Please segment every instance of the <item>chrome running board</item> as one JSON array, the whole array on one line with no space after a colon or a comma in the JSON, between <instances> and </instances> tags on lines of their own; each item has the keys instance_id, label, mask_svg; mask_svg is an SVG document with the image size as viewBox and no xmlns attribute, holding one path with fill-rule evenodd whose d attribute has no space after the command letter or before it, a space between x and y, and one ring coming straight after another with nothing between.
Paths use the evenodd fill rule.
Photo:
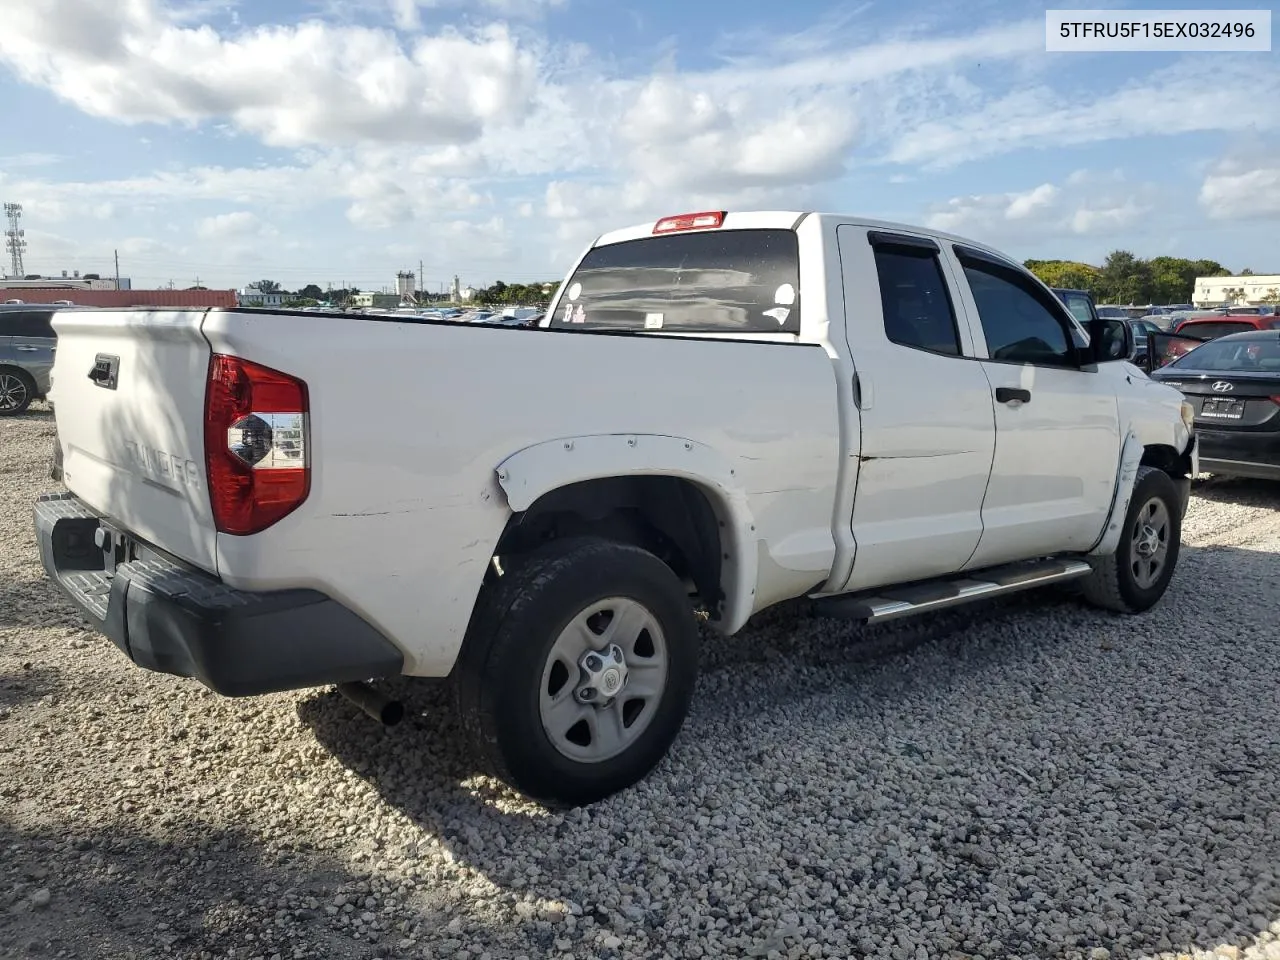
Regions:
<instances>
[{"instance_id":1,"label":"chrome running board","mask_svg":"<svg viewBox=\"0 0 1280 960\"><path fill-rule=\"evenodd\" d=\"M940 610L984 599L1084 577L1093 570L1087 562L1075 559L1050 559L1011 564L908 585L853 594L838 594L812 600L812 613L817 616L877 623Z\"/></svg>"}]
</instances>

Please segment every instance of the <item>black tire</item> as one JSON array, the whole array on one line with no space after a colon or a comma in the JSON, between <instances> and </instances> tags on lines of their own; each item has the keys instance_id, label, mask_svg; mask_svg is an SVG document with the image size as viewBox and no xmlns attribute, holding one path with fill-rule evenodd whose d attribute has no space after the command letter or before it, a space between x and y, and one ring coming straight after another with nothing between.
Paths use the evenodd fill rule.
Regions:
<instances>
[{"instance_id":1,"label":"black tire","mask_svg":"<svg viewBox=\"0 0 1280 960\"><path fill-rule=\"evenodd\" d=\"M661 761L678 734L690 706L698 669L698 630L686 587L662 561L639 547L594 538L556 541L514 562L501 577L483 587L453 680L458 714L474 755L488 772L529 797L552 806L578 806L598 801L641 780ZM545 668L561 633L579 615L609 598L625 598L640 604L655 620L661 633L667 664L664 683L652 706L645 725L618 756L585 763L565 755L544 729L540 707Z\"/></svg>"},{"instance_id":2,"label":"black tire","mask_svg":"<svg viewBox=\"0 0 1280 960\"><path fill-rule=\"evenodd\" d=\"M1141 613L1153 607L1164 595L1174 571L1179 557L1182 514L1182 499L1172 478L1158 468L1144 466L1139 468L1117 549L1110 555L1095 559L1093 573L1081 581L1084 597L1090 603L1103 609L1130 614ZM1135 563L1142 560L1135 546L1135 529L1152 502L1161 502L1167 515L1167 537L1163 564L1153 582L1143 583L1135 570Z\"/></svg>"},{"instance_id":3,"label":"black tire","mask_svg":"<svg viewBox=\"0 0 1280 960\"><path fill-rule=\"evenodd\" d=\"M0 367L0 416L13 416L25 412L35 397L36 386L32 378L23 370L11 367Z\"/></svg>"}]
</instances>

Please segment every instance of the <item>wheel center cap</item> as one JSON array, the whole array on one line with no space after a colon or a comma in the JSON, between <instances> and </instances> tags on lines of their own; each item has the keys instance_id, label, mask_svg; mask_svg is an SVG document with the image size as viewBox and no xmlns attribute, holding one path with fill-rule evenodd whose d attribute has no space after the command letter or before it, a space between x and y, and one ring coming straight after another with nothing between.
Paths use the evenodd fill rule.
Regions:
<instances>
[{"instance_id":1,"label":"wheel center cap","mask_svg":"<svg viewBox=\"0 0 1280 960\"><path fill-rule=\"evenodd\" d=\"M1149 556L1155 553L1158 546L1158 537L1154 529L1149 526L1145 526L1141 532L1139 542L1137 546L1140 554L1144 556Z\"/></svg>"},{"instance_id":2,"label":"wheel center cap","mask_svg":"<svg viewBox=\"0 0 1280 960\"><path fill-rule=\"evenodd\" d=\"M628 673L626 660L622 648L616 644L611 644L601 651L587 651L580 663L582 677L577 696L581 702L601 705L613 699L626 684Z\"/></svg>"}]
</instances>

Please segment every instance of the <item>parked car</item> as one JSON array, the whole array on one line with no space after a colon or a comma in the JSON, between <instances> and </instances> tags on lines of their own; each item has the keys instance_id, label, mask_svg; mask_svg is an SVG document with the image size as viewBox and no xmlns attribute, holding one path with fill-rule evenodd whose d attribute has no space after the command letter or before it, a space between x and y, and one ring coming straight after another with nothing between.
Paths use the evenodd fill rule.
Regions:
<instances>
[{"instance_id":1,"label":"parked car","mask_svg":"<svg viewBox=\"0 0 1280 960\"><path fill-rule=\"evenodd\" d=\"M1201 316L1188 318L1182 321L1175 327L1174 332L1180 334L1187 334L1206 339L1213 339L1221 336L1253 330L1264 330L1280 328L1280 318L1256 314L1234 314L1226 316Z\"/></svg>"},{"instance_id":2,"label":"parked car","mask_svg":"<svg viewBox=\"0 0 1280 960\"><path fill-rule=\"evenodd\" d=\"M1131 318L1129 311L1125 308L1113 305L1102 305L1095 308L1099 318L1104 319L1112 319L1125 320Z\"/></svg>"},{"instance_id":3,"label":"parked car","mask_svg":"<svg viewBox=\"0 0 1280 960\"><path fill-rule=\"evenodd\" d=\"M1135 320L1128 320L1127 322L1132 332L1134 346L1131 359L1136 365L1144 365L1148 352L1149 334L1161 332L1160 325L1146 318Z\"/></svg>"},{"instance_id":4,"label":"parked car","mask_svg":"<svg viewBox=\"0 0 1280 960\"><path fill-rule=\"evenodd\" d=\"M1051 288L1058 297L1068 308L1077 321L1086 329L1091 322L1099 317L1091 294L1086 290L1066 288Z\"/></svg>"},{"instance_id":5,"label":"parked car","mask_svg":"<svg viewBox=\"0 0 1280 960\"><path fill-rule=\"evenodd\" d=\"M58 309L42 306L35 309L16 309L12 305L0 310L0 416L11 416L25 412L33 400L42 399L48 394L56 347L56 337L51 321Z\"/></svg>"},{"instance_id":6,"label":"parked car","mask_svg":"<svg viewBox=\"0 0 1280 960\"><path fill-rule=\"evenodd\" d=\"M1051 288L1068 309L1085 330L1093 320L1099 319L1097 309L1089 292L1084 290L1065 288ZM1125 318L1125 322L1129 325L1133 338L1133 349L1130 356L1131 361L1139 365L1144 365L1146 356L1148 331L1159 327L1145 319L1135 320Z\"/></svg>"},{"instance_id":7,"label":"parked car","mask_svg":"<svg viewBox=\"0 0 1280 960\"><path fill-rule=\"evenodd\" d=\"M1151 374L1153 379L1182 390L1194 407L1201 469L1212 474L1280 480L1280 331L1271 330L1229 334L1202 345Z\"/></svg>"},{"instance_id":8,"label":"parked car","mask_svg":"<svg viewBox=\"0 0 1280 960\"><path fill-rule=\"evenodd\" d=\"M54 400L67 490L41 498L34 511L44 569L86 616L140 667L196 678L220 694L244 695L397 675L449 678L463 733L481 765L526 794L554 804L587 804L638 781L669 751L696 691L700 607L712 629L735 635L754 613L791 598L809 598L815 614L874 623L1053 583L1077 581L1092 604L1134 614L1160 602L1178 561L1181 523L1197 463L1190 407L1176 389L1132 376L1128 324L1095 320L1085 331L1052 292L1016 261L986 246L936 231L829 214L716 212L676 216L604 234L575 262L537 330L345 316L252 315L236 310L59 316ZM379 404L351 403L351 370L377 369ZM377 700L372 688L342 686L366 706Z\"/></svg>"}]
</instances>

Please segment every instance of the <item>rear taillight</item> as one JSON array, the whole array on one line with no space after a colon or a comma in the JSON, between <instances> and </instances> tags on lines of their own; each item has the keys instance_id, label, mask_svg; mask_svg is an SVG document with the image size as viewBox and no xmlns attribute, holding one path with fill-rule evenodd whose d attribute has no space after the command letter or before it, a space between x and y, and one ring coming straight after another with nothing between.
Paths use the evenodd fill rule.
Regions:
<instances>
[{"instance_id":1,"label":"rear taillight","mask_svg":"<svg viewBox=\"0 0 1280 960\"><path fill-rule=\"evenodd\" d=\"M307 446L308 420L308 395L305 383L286 374L236 357L215 354L211 359L205 402L205 456L214 523L221 533L247 536L264 530L298 507L309 495L310 473Z\"/></svg>"},{"instance_id":2,"label":"rear taillight","mask_svg":"<svg viewBox=\"0 0 1280 960\"><path fill-rule=\"evenodd\" d=\"M1275 404L1280 405L1280 395L1273 395L1268 398Z\"/></svg>"}]
</instances>

